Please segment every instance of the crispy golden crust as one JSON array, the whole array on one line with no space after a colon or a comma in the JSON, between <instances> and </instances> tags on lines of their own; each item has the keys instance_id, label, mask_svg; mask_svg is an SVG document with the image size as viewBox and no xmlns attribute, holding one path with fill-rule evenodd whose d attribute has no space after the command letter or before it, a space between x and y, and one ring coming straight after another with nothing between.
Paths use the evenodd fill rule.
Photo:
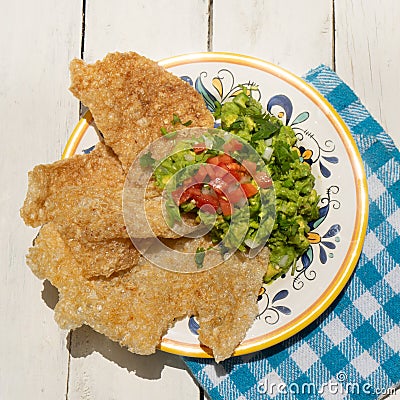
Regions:
<instances>
[{"instance_id":1,"label":"crispy golden crust","mask_svg":"<svg viewBox=\"0 0 400 400\"><path fill-rule=\"evenodd\" d=\"M37 165L28 175L28 188L26 198L20 212L22 218L27 225L35 227L39 226L47 222L44 206L47 199L51 196L57 195L59 191L69 187L79 187L84 188L89 186L104 187L111 187L117 185L123 186L125 178L122 168L116 156L109 147L100 142L90 154L78 155L46 165Z\"/></svg>"},{"instance_id":2,"label":"crispy golden crust","mask_svg":"<svg viewBox=\"0 0 400 400\"><path fill-rule=\"evenodd\" d=\"M71 251L75 259L82 261L81 267L83 275L87 278L102 276L108 277L117 272L129 269L137 265L140 254L133 245L130 239L115 239L92 243L83 243L75 239L64 239Z\"/></svg>"},{"instance_id":3,"label":"crispy golden crust","mask_svg":"<svg viewBox=\"0 0 400 400\"><path fill-rule=\"evenodd\" d=\"M78 59L73 60L70 65L71 79L71 92L87 106L91 111L97 126L104 136L105 141L117 154L125 170L128 170L138 153L161 134L159 128L164 127L168 130L174 130L184 127L180 124L172 124L174 114L178 115L182 122L192 121L191 126L208 127L213 127L213 116L207 109L201 96L187 83L163 69L155 62L133 52L108 54L103 60L89 65Z\"/></svg>"},{"instance_id":4,"label":"crispy golden crust","mask_svg":"<svg viewBox=\"0 0 400 400\"><path fill-rule=\"evenodd\" d=\"M211 348L217 362L229 357L245 335L257 313L256 300L268 262L265 253L252 260L236 254L228 261L210 270L191 274L181 274L167 271L151 265L142 256L136 267L113 275L108 278L86 279L82 273L82 262L77 261L53 224L47 224L42 229L27 257L27 261L33 272L41 279L48 279L60 290L60 300L55 309L57 322L63 328L74 328L86 324L139 354L149 354L154 352L162 337L177 319L190 315L198 315L200 326L199 337L201 342ZM178 249L182 245L181 241L176 241Z\"/></svg>"},{"instance_id":5,"label":"crispy golden crust","mask_svg":"<svg viewBox=\"0 0 400 400\"><path fill-rule=\"evenodd\" d=\"M86 187L69 187L61 190L48 198L44 205L44 223L51 222L56 223L63 235L68 238L74 238L84 243L91 242L97 242L119 238L129 238L125 227L122 209L122 188Z\"/></svg>"},{"instance_id":6,"label":"crispy golden crust","mask_svg":"<svg viewBox=\"0 0 400 400\"><path fill-rule=\"evenodd\" d=\"M27 225L36 227L52 221L58 224L59 229L66 238L79 240L85 243L116 239L129 239L125 226L122 205L122 192L125 179L125 175L117 158L110 148L100 142L90 154L79 155L47 165L40 165L34 168L29 174L29 185L25 201L21 211L21 215ZM151 228L156 236L165 237L178 237L168 227L157 208L161 200L160 193L153 185L149 185L146 195L146 211ZM135 220L132 225L138 237L143 237L142 225L147 221Z\"/></svg>"},{"instance_id":7,"label":"crispy golden crust","mask_svg":"<svg viewBox=\"0 0 400 400\"><path fill-rule=\"evenodd\" d=\"M122 188L88 187L69 187L56 192L46 200L42 208L42 223L55 222L64 236L68 238L74 238L84 243L116 239L125 239L129 238L124 217L122 199ZM147 220L138 214L129 215L130 233L132 237L143 238L155 236L171 238L175 238L179 236L169 228L166 222L160 213L161 207L161 197L146 199L145 206Z\"/></svg>"}]
</instances>

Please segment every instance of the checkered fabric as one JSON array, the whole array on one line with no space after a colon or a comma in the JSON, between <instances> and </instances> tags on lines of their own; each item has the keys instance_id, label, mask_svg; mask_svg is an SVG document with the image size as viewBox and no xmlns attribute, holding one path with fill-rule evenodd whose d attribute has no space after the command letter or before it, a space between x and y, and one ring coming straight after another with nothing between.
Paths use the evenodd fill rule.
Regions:
<instances>
[{"instance_id":1,"label":"checkered fabric","mask_svg":"<svg viewBox=\"0 0 400 400\"><path fill-rule=\"evenodd\" d=\"M400 154L390 138L368 112L354 93L332 70L325 66L320 66L306 74L305 79L317 89L334 107L348 126L357 144L363 159L368 181L370 208L368 227L364 247L354 274L340 296L315 322L293 337L275 346L253 354L231 358L217 365L212 359L183 358L193 375L204 388L212 400L223 399L243 400L248 399L375 399L389 388L400 382L400 205Z\"/></svg>"}]
</instances>

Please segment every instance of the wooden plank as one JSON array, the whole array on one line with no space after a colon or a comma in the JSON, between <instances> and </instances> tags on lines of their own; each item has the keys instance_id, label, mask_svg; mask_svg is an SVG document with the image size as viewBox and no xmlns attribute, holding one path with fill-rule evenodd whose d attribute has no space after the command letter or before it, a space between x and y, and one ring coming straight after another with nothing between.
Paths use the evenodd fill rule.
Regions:
<instances>
[{"instance_id":1,"label":"wooden plank","mask_svg":"<svg viewBox=\"0 0 400 400\"><path fill-rule=\"evenodd\" d=\"M297 74L304 74L308 70L322 63L330 66L332 62L332 2L316 0L290 1L262 0L243 1L239 0L220 0L214 2L213 50L233 52L256 56L286 68Z\"/></svg>"},{"instance_id":2,"label":"wooden plank","mask_svg":"<svg viewBox=\"0 0 400 400\"><path fill-rule=\"evenodd\" d=\"M124 2L122 7L117 7L113 1L101 0L94 2L87 2L85 41L85 60L92 62L105 56L108 52L119 51L135 51L155 60L176 55L207 50L208 14L208 2L204 0L157 0L153 1L139 0L131 2Z\"/></svg>"},{"instance_id":3,"label":"wooden plank","mask_svg":"<svg viewBox=\"0 0 400 400\"><path fill-rule=\"evenodd\" d=\"M148 356L140 356L131 353L114 342L85 326L73 332L72 338L69 393L68 399L94 400L98 399L117 400L146 399L160 399L165 400L186 399L190 400L199 398L199 390L186 370L183 361L177 356L161 352Z\"/></svg>"},{"instance_id":4,"label":"wooden plank","mask_svg":"<svg viewBox=\"0 0 400 400\"><path fill-rule=\"evenodd\" d=\"M61 150L78 114L78 104L68 91L69 81L68 63L71 58L79 55L81 5L79 0L64 2L55 2L47 0L40 0L33 2L8 2L2 8L0 19L1 40L0 49L2 56L0 64L0 132L3 148L0 164L2 191L0 197L0 207L2 211L0 222L0 250L2 274L0 292L0 313L2 320L0 335L0 399L60 399L65 398L69 355L66 346L66 333L60 330L53 319L54 293L49 285L41 282L31 273L25 263L25 254L35 235L35 230L25 227L19 216L19 209L22 204L27 186L27 173L35 164L50 162L60 157Z\"/></svg>"},{"instance_id":5,"label":"wooden plank","mask_svg":"<svg viewBox=\"0 0 400 400\"><path fill-rule=\"evenodd\" d=\"M400 65L400 31L398 23L400 12L400 2L396 0L336 0L335 4L336 16L336 64L338 74L353 88L367 108L382 125L400 147L400 133L398 127L398 100L400 89L399 69Z\"/></svg>"},{"instance_id":6,"label":"wooden plank","mask_svg":"<svg viewBox=\"0 0 400 400\"><path fill-rule=\"evenodd\" d=\"M208 13L208 5L206 1L196 0L188 2L184 0L166 1L168 0L124 2L123 7L115 7L115 3L104 0L93 2L87 2L85 32L84 55L85 61L92 62L103 57L110 51L134 51L154 59L158 59L183 53L207 50ZM136 398L167 399L199 399L199 389L187 371L180 357L160 352L151 356L140 356L134 355L104 337L87 328L82 328L72 334L69 388L68 399L116 399L120 400Z\"/></svg>"}]
</instances>

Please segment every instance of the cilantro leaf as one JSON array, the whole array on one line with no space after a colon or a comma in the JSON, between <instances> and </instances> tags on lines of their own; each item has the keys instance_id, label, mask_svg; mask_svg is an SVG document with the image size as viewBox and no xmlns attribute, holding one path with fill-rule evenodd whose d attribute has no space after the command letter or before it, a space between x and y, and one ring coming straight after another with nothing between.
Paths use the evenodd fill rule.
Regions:
<instances>
[{"instance_id":1,"label":"cilantro leaf","mask_svg":"<svg viewBox=\"0 0 400 400\"><path fill-rule=\"evenodd\" d=\"M291 150L289 145L287 143L278 141L275 145L274 154L276 158L277 163L280 167L281 171L285 173L289 171L290 169L290 165L294 160L294 156Z\"/></svg>"},{"instance_id":2,"label":"cilantro leaf","mask_svg":"<svg viewBox=\"0 0 400 400\"><path fill-rule=\"evenodd\" d=\"M165 127L161 127L160 130L163 136L167 138L167 139L171 139L175 137L177 133L176 131L170 132L169 133Z\"/></svg>"},{"instance_id":3,"label":"cilantro leaf","mask_svg":"<svg viewBox=\"0 0 400 400\"><path fill-rule=\"evenodd\" d=\"M173 124L171 125L176 125L180 123L182 123L180 118L177 114L173 114L173 118L171 122Z\"/></svg>"},{"instance_id":4,"label":"cilantro leaf","mask_svg":"<svg viewBox=\"0 0 400 400\"><path fill-rule=\"evenodd\" d=\"M259 125L259 128L257 132L252 136L252 141L255 141L263 139L267 139L269 138L276 133L280 129L279 125L273 123L269 121L261 116L262 117L253 117L254 122Z\"/></svg>"},{"instance_id":5,"label":"cilantro leaf","mask_svg":"<svg viewBox=\"0 0 400 400\"><path fill-rule=\"evenodd\" d=\"M171 122L174 126L178 124L181 124L187 127L191 125L193 121L191 120L185 121L187 122L182 122L181 118L176 114L173 114L173 118Z\"/></svg>"}]
</instances>

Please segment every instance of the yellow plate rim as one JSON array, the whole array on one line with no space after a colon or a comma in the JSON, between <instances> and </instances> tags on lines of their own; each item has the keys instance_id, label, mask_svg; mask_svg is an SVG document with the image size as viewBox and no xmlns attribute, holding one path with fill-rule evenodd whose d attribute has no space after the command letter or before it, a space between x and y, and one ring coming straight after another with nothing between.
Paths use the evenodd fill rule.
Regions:
<instances>
[{"instance_id":1,"label":"yellow plate rim","mask_svg":"<svg viewBox=\"0 0 400 400\"><path fill-rule=\"evenodd\" d=\"M276 65L258 58L240 54L224 52L200 52L185 54L163 59L158 63L166 69L191 63L212 62L223 62L252 67L276 76L302 92L324 113L339 135L346 149L352 167L355 185L359 189L356 193L356 206L357 212L354 231L350 246L341 267L328 287L320 297L305 311L287 324L274 331L243 342L235 349L234 356L242 355L258 351L275 345L291 337L313 322L328 308L341 292L350 278L356 266L362 248L368 221L368 196L367 181L361 157L356 144L347 126L332 105L315 89L305 81L289 71ZM163 351L175 354L191 357L208 358L212 357L210 351L199 344L193 344L181 342L164 337L159 347ZM93 119L90 111L86 111L74 129L69 138L61 157L66 158L75 154L81 140Z\"/></svg>"}]
</instances>

